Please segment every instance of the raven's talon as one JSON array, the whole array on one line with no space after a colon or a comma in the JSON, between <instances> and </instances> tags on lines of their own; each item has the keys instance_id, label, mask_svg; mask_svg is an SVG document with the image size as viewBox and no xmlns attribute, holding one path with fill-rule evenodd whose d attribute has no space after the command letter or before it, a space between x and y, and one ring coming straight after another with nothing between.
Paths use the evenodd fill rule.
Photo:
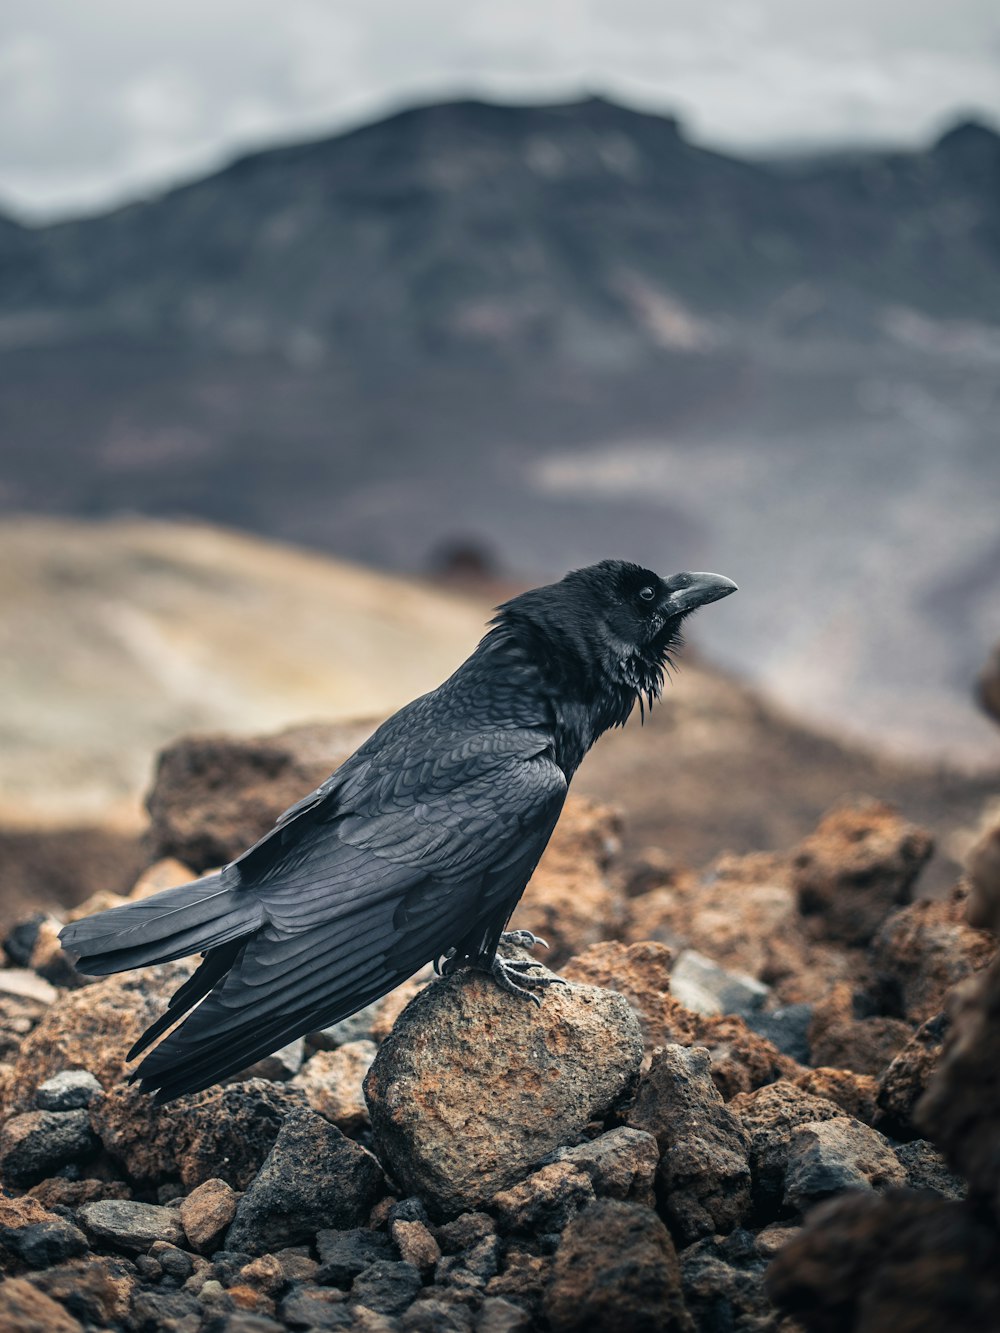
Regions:
<instances>
[{"instance_id":1,"label":"raven's talon","mask_svg":"<svg viewBox=\"0 0 1000 1333\"><path fill-rule=\"evenodd\" d=\"M538 946L546 949L550 946L545 940L526 930L516 930L504 933L500 936L500 943L528 949Z\"/></svg>"},{"instance_id":2,"label":"raven's talon","mask_svg":"<svg viewBox=\"0 0 1000 1333\"><path fill-rule=\"evenodd\" d=\"M540 997L527 988L527 984L533 986L546 987L556 983L565 984L562 979L552 976L527 975L527 969L542 966L532 960L507 960L496 955L487 969L501 990L530 1000L540 1007L541 1003ZM517 982L527 983L523 986Z\"/></svg>"}]
</instances>

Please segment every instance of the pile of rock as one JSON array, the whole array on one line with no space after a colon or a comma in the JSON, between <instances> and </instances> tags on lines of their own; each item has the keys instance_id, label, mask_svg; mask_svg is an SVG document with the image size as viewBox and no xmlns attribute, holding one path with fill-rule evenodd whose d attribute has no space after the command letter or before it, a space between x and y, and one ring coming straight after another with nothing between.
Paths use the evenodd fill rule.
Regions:
<instances>
[{"instance_id":1,"label":"pile of rock","mask_svg":"<svg viewBox=\"0 0 1000 1333\"><path fill-rule=\"evenodd\" d=\"M790 856L726 857L698 876L653 853L626 874L615 864L616 818L598 806L572 802L515 923L552 936L565 985L548 987L540 1009L511 999L478 973L419 977L348 1021L294 1043L229 1083L160 1107L125 1084L127 1049L188 973L181 963L96 981L78 976L55 943L56 922L35 918L12 932L0 978L0 1326L21 1329L266 1333L277 1328L388 1330L772 1330L990 1328L1000 1306L999 1028L1000 828L981 841L968 879L946 901L910 901L931 844L923 832L877 803L838 809ZM179 798L153 804L194 866L162 860L132 890L137 897L187 877L226 846L205 840L206 795L185 821ZM268 814L265 765L253 765L253 818L237 822L241 840Z\"/></svg>"}]
</instances>

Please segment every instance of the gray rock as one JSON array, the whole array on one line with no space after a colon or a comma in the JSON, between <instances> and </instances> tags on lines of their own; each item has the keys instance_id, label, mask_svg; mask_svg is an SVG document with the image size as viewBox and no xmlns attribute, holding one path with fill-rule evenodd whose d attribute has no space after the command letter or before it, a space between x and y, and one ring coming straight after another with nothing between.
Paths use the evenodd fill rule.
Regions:
<instances>
[{"instance_id":1,"label":"gray rock","mask_svg":"<svg viewBox=\"0 0 1000 1333\"><path fill-rule=\"evenodd\" d=\"M294 1077L302 1067L305 1053L305 1040L300 1037L260 1060L237 1075L233 1081L240 1082L254 1078L260 1078L269 1081L286 1082Z\"/></svg>"},{"instance_id":2,"label":"gray rock","mask_svg":"<svg viewBox=\"0 0 1000 1333\"><path fill-rule=\"evenodd\" d=\"M805 1002L768 1011L755 1011L743 1015L747 1025L755 1032L769 1040L784 1054L802 1064L808 1064L810 1055L809 1032L815 1007Z\"/></svg>"},{"instance_id":3,"label":"gray rock","mask_svg":"<svg viewBox=\"0 0 1000 1333\"><path fill-rule=\"evenodd\" d=\"M819 1201L849 1189L873 1190L906 1184L906 1172L885 1137L860 1121L846 1116L800 1125L792 1131L785 1180L785 1205L803 1211Z\"/></svg>"},{"instance_id":4,"label":"gray rock","mask_svg":"<svg viewBox=\"0 0 1000 1333\"><path fill-rule=\"evenodd\" d=\"M496 1220L483 1212L468 1212L436 1228L435 1234L444 1254L455 1254L469 1248L488 1236L494 1235L496 1231Z\"/></svg>"},{"instance_id":5,"label":"gray rock","mask_svg":"<svg viewBox=\"0 0 1000 1333\"><path fill-rule=\"evenodd\" d=\"M950 1200L960 1200L966 1198L968 1187L965 1181L950 1170L943 1156L932 1144L925 1140L915 1140L895 1147L896 1155L906 1173L908 1183L911 1188L930 1191Z\"/></svg>"},{"instance_id":6,"label":"gray rock","mask_svg":"<svg viewBox=\"0 0 1000 1333\"><path fill-rule=\"evenodd\" d=\"M764 1278L768 1265L758 1254L753 1234L740 1228L727 1237L707 1237L681 1252L680 1261L686 1306L699 1333L731 1333L732 1329L763 1330L773 1327L773 1310L764 1288Z\"/></svg>"},{"instance_id":7,"label":"gray rock","mask_svg":"<svg viewBox=\"0 0 1000 1333\"><path fill-rule=\"evenodd\" d=\"M401 1261L377 1260L362 1271L354 1280L351 1287L350 1302L389 1316L402 1314L413 1302L422 1285L420 1272L414 1265Z\"/></svg>"},{"instance_id":8,"label":"gray rock","mask_svg":"<svg viewBox=\"0 0 1000 1333\"><path fill-rule=\"evenodd\" d=\"M654 1206L654 1182L660 1154L656 1139L651 1133L622 1126L574 1147L558 1149L548 1160L567 1163L585 1172L590 1178L596 1196L632 1201L648 1206Z\"/></svg>"},{"instance_id":9,"label":"gray rock","mask_svg":"<svg viewBox=\"0 0 1000 1333\"><path fill-rule=\"evenodd\" d=\"M87 1107L94 1098L102 1093L102 1086L93 1074L86 1070L65 1070L40 1084L36 1094L36 1103L39 1109L57 1112L67 1111Z\"/></svg>"},{"instance_id":10,"label":"gray rock","mask_svg":"<svg viewBox=\"0 0 1000 1333\"><path fill-rule=\"evenodd\" d=\"M81 1109L66 1112L32 1111L10 1118L0 1131L0 1174L11 1185L26 1186L38 1182L68 1164L81 1161L92 1155L98 1143L91 1130L87 1110Z\"/></svg>"},{"instance_id":11,"label":"gray rock","mask_svg":"<svg viewBox=\"0 0 1000 1333\"><path fill-rule=\"evenodd\" d=\"M678 1240L685 1244L706 1235L728 1232L738 1225L750 1210L751 1184L748 1138L737 1116L726 1106L712 1079L710 1055L705 1048L670 1045L655 1053L650 1068L641 1081L629 1114L629 1124L654 1135L662 1152L657 1177L667 1219Z\"/></svg>"},{"instance_id":12,"label":"gray rock","mask_svg":"<svg viewBox=\"0 0 1000 1333\"><path fill-rule=\"evenodd\" d=\"M348 1289L356 1276L373 1263L382 1259L395 1259L397 1255L390 1238L383 1233L360 1228L346 1230L322 1229L317 1234L315 1242L321 1263L316 1275L317 1282Z\"/></svg>"},{"instance_id":13,"label":"gray rock","mask_svg":"<svg viewBox=\"0 0 1000 1333\"><path fill-rule=\"evenodd\" d=\"M295 1283L278 1304L277 1314L283 1325L290 1329L313 1329L317 1330L350 1329L354 1327L353 1313L345 1306L345 1294L334 1288L317 1288L311 1285Z\"/></svg>"},{"instance_id":14,"label":"gray rock","mask_svg":"<svg viewBox=\"0 0 1000 1333\"><path fill-rule=\"evenodd\" d=\"M146 1253L155 1241L165 1241L177 1246L185 1246L186 1240L178 1209L128 1200L114 1200L108 1199L87 1204L78 1209L78 1217L88 1235L94 1240L128 1250Z\"/></svg>"},{"instance_id":15,"label":"gray rock","mask_svg":"<svg viewBox=\"0 0 1000 1333\"><path fill-rule=\"evenodd\" d=\"M436 1215L448 1217L479 1206L523 1177L542 1157L579 1136L592 1119L603 1116L632 1085L644 1051L639 1024L626 1000L616 993L574 983L547 988L539 1007L503 993L490 979L468 970L431 983L406 1007L380 1050L364 1083L377 1152L401 1187L422 1197Z\"/></svg>"},{"instance_id":16,"label":"gray rock","mask_svg":"<svg viewBox=\"0 0 1000 1333\"><path fill-rule=\"evenodd\" d=\"M770 987L746 974L729 971L698 951L688 948L678 953L670 974L670 992L687 1008L706 1015L733 1014L745 1017L761 1010L770 994Z\"/></svg>"},{"instance_id":17,"label":"gray rock","mask_svg":"<svg viewBox=\"0 0 1000 1333\"><path fill-rule=\"evenodd\" d=\"M370 1153L312 1111L299 1109L288 1115L262 1168L241 1199L226 1239L227 1248L259 1254L312 1237L322 1228L356 1226L367 1220L371 1207L384 1188L380 1165Z\"/></svg>"},{"instance_id":18,"label":"gray rock","mask_svg":"<svg viewBox=\"0 0 1000 1333\"><path fill-rule=\"evenodd\" d=\"M469 1308L455 1300L446 1301L434 1296L424 1296L413 1303L400 1319L401 1326L405 1333L472 1333L474 1327L473 1316Z\"/></svg>"},{"instance_id":19,"label":"gray rock","mask_svg":"<svg viewBox=\"0 0 1000 1333\"><path fill-rule=\"evenodd\" d=\"M85 1253L88 1248L87 1238L80 1229L61 1217L55 1216L51 1219L18 1227L0 1226L0 1246L13 1253L28 1267L34 1269L45 1269Z\"/></svg>"}]
</instances>

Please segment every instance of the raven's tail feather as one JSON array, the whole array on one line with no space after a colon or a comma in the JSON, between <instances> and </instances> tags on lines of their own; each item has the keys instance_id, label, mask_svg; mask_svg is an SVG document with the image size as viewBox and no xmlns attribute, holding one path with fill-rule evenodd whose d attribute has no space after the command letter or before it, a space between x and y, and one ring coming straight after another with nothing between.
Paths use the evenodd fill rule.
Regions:
<instances>
[{"instance_id":1,"label":"raven's tail feather","mask_svg":"<svg viewBox=\"0 0 1000 1333\"><path fill-rule=\"evenodd\" d=\"M63 948L78 956L77 968L88 975L105 975L152 964L166 962L229 945L255 932L265 921L261 903L244 889L225 887L218 873L143 899L72 922L59 933Z\"/></svg>"}]
</instances>

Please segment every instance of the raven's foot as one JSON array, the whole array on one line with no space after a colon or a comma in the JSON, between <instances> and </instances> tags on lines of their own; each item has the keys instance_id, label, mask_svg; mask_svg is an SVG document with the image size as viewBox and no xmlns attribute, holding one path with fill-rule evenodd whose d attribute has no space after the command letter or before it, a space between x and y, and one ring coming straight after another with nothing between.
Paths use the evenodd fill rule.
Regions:
<instances>
[{"instance_id":1,"label":"raven's foot","mask_svg":"<svg viewBox=\"0 0 1000 1333\"><path fill-rule=\"evenodd\" d=\"M505 959L495 955L491 962L483 962L481 970L488 971L502 991L528 999L540 1007L541 999L527 986L542 987L567 984L563 979L552 975L538 976L531 974L531 970L542 966L534 960Z\"/></svg>"},{"instance_id":2,"label":"raven's foot","mask_svg":"<svg viewBox=\"0 0 1000 1333\"><path fill-rule=\"evenodd\" d=\"M537 946L548 949L549 945L545 940L526 930L516 930L503 933L500 938L500 944L505 944L530 950Z\"/></svg>"}]
</instances>

